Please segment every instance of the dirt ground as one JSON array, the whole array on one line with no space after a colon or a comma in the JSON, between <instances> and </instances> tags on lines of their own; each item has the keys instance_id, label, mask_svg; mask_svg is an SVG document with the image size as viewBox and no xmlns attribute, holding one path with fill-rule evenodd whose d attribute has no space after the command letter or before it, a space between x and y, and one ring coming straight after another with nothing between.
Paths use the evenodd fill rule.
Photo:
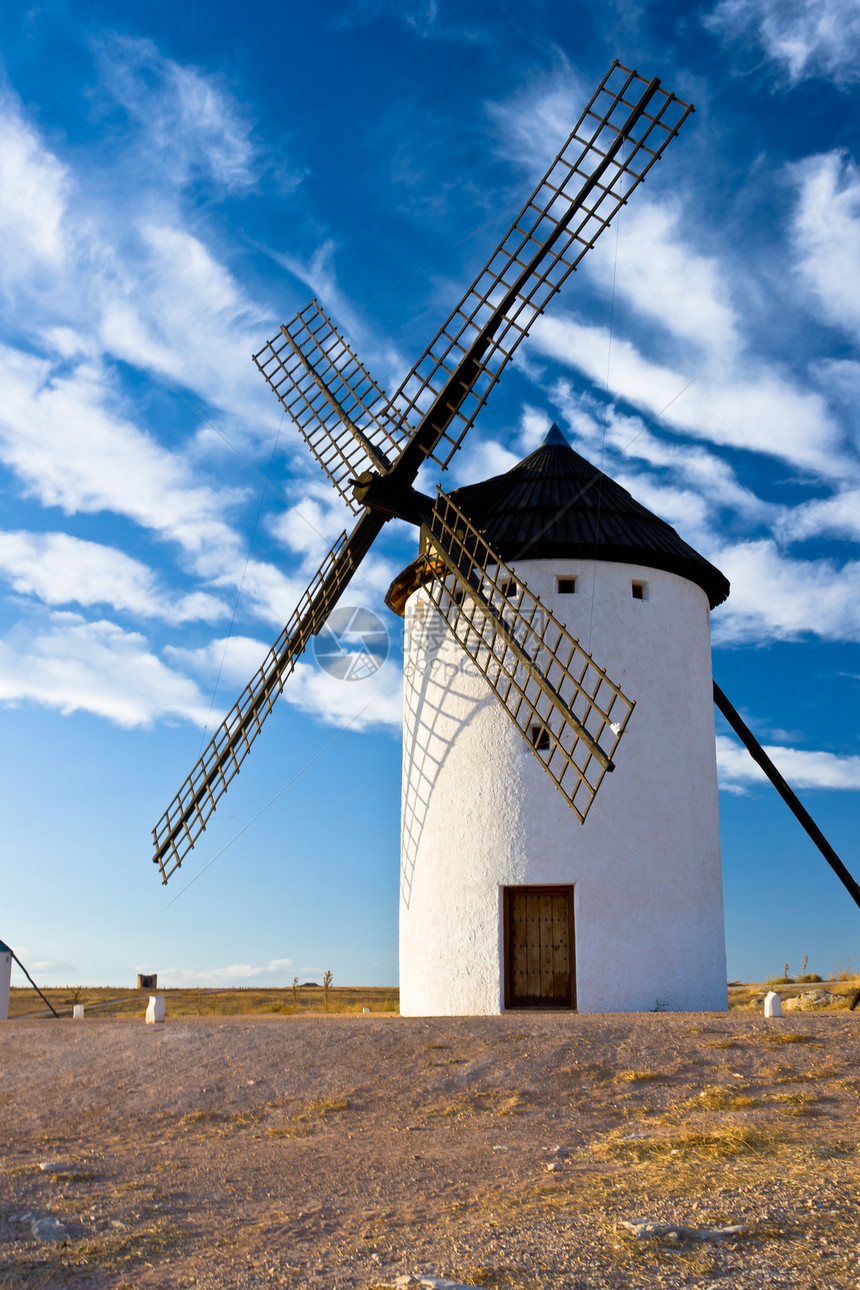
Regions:
<instances>
[{"instance_id":1,"label":"dirt ground","mask_svg":"<svg viewBox=\"0 0 860 1290\"><path fill-rule=\"evenodd\" d=\"M755 1014L589 1016L517 1013L490 1018L408 1019L394 1015L290 1017L186 1017L153 1027L135 1019L21 1020L2 1025L3 1079L0 1094L0 1286L91 1287L379 1287L412 1272L488 1287L712 1287L716 1289L860 1287L857 1213L860 1113L860 1011L766 1019ZM623 1224L648 1219L676 1226L662 1235L637 1238ZM738 1234L705 1240L685 1233L741 1224Z\"/></svg>"}]
</instances>

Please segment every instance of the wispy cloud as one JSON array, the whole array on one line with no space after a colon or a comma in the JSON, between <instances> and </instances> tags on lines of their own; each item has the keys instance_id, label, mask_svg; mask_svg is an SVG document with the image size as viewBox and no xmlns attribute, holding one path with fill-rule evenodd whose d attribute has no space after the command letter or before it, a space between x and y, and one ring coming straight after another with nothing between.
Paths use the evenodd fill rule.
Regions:
<instances>
[{"instance_id":1,"label":"wispy cloud","mask_svg":"<svg viewBox=\"0 0 860 1290\"><path fill-rule=\"evenodd\" d=\"M499 155L513 162L534 180L544 171L569 135L588 98L581 79L562 50L556 47L552 64L547 70L534 73L508 98L486 103L486 112L496 136L496 150Z\"/></svg>"},{"instance_id":2,"label":"wispy cloud","mask_svg":"<svg viewBox=\"0 0 860 1290\"><path fill-rule=\"evenodd\" d=\"M777 520L782 509L763 500L740 481L735 470L724 458L702 445L676 442L659 437L642 417L623 413L615 406L602 405L592 393L574 390L570 382L562 379L554 383L548 393L575 439L577 448L598 466L603 461L604 469L636 495L646 488L672 490L678 499L683 497L683 520L688 523L695 512L697 537L711 540L718 524L717 515L726 509L742 515L747 522L756 523ZM672 524L682 521L682 514L664 505L652 506Z\"/></svg>"},{"instance_id":3,"label":"wispy cloud","mask_svg":"<svg viewBox=\"0 0 860 1290\"><path fill-rule=\"evenodd\" d=\"M0 283L8 296L14 297L15 291L25 283L30 291L37 285L43 289L47 283L48 275L55 272L63 262L66 251L65 209L70 180L66 168L43 147L35 130L23 119L18 102L9 91L0 93L0 236L4 249L0 262Z\"/></svg>"},{"instance_id":4,"label":"wispy cloud","mask_svg":"<svg viewBox=\"0 0 860 1290\"><path fill-rule=\"evenodd\" d=\"M847 488L831 496L812 500L787 510L778 523L776 530L780 538L788 542L820 536L843 538L856 541L860 536L860 489Z\"/></svg>"},{"instance_id":5,"label":"wispy cloud","mask_svg":"<svg viewBox=\"0 0 860 1290\"><path fill-rule=\"evenodd\" d=\"M381 19L392 19L400 22L420 39L435 40L470 44L494 39L493 22L481 24L476 13L465 14L461 7L445 5L439 0L352 0L333 22L333 26L350 28ZM494 6L494 14L498 20L498 6Z\"/></svg>"},{"instance_id":6,"label":"wispy cloud","mask_svg":"<svg viewBox=\"0 0 860 1290\"><path fill-rule=\"evenodd\" d=\"M799 271L821 316L850 334L856 340L860 340L860 167L838 150L805 159L788 169L796 188L797 199L792 228L793 240Z\"/></svg>"},{"instance_id":7,"label":"wispy cloud","mask_svg":"<svg viewBox=\"0 0 860 1290\"><path fill-rule=\"evenodd\" d=\"M198 482L190 458L164 448L130 419L113 375L100 363L81 362L68 367L0 344L0 378L4 381L5 397L0 413L0 459L18 475L28 494L47 507L57 507L70 514L112 514L125 516L163 541L176 544L197 574L217 588L236 587L244 570L244 609L281 625L304 586L302 579L290 580L272 565L254 559L246 565L247 539L241 538L229 521L230 512L245 496L237 489Z\"/></svg>"},{"instance_id":8,"label":"wispy cloud","mask_svg":"<svg viewBox=\"0 0 860 1290\"><path fill-rule=\"evenodd\" d=\"M151 40L111 34L93 43L101 69L101 87L114 97L138 129L136 160L158 170L160 177L181 185L204 173L229 188L244 188L255 182L257 156L252 134L252 123L219 77L163 56Z\"/></svg>"},{"instance_id":9,"label":"wispy cloud","mask_svg":"<svg viewBox=\"0 0 860 1290\"><path fill-rule=\"evenodd\" d=\"M78 965L72 962L53 959L36 958L31 960L26 955L26 950L20 950L20 956L31 976L34 976L37 982L43 981L45 976L50 975L55 977L61 973L66 974L66 981L70 980L73 974L79 971ZM12 962L13 984L27 988L30 984L16 962ZM34 1007L39 1009L42 1005L39 1000L34 998Z\"/></svg>"},{"instance_id":10,"label":"wispy cloud","mask_svg":"<svg viewBox=\"0 0 860 1290\"><path fill-rule=\"evenodd\" d=\"M381 386L392 393L406 373L408 365L403 355L370 325L362 312L342 289L337 275L336 258L339 247L334 238L325 238L307 259L291 252L269 249L265 250L271 259L305 286L314 298L318 298L326 313L344 335L363 366L368 369Z\"/></svg>"},{"instance_id":11,"label":"wispy cloud","mask_svg":"<svg viewBox=\"0 0 860 1290\"><path fill-rule=\"evenodd\" d=\"M660 418L662 425L714 444L752 450L828 476L845 473L847 463L840 449L841 434L821 395L760 364L740 362L728 370L721 366L693 365L680 369L648 359L631 341L617 336L611 339L611 388L614 395ZM609 329L580 321L573 315L557 311L553 316L540 318L533 328L533 348L567 367L577 369L599 388L604 385L610 342Z\"/></svg>"},{"instance_id":12,"label":"wispy cloud","mask_svg":"<svg viewBox=\"0 0 860 1290\"><path fill-rule=\"evenodd\" d=\"M791 85L812 77L829 79L841 86L856 82L860 77L860 7L855 0L722 0L705 19L706 26L729 42L755 46L780 67Z\"/></svg>"},{"instance_id":13,"label":"wispy cloud","mask_svg":"<svg viewBox=\"0 0 860 1290\"><path fill-rule=\"evenodd\" d=\"M314 646L296 666L282 695L283 702L318 719L325 725L353 731L376 730L399 734L402 724L402 676L399 652L395 649L391 657L378 669L356 679L343 679L326 671L314 657ZM215 678L219 681L217 697L221 709L229 705L234 694L254 677L268 651L268 645L248 637L240 636L215 640L197 650L168 646L164 656L179 669L199 678L203 691L211 687ZM214 713L207 723L210 731L223 714Z\"/></svg>"},{"instance_id":14,"label":"wispy cloud","mask_svg":"<svg viewBox=\"0 0 860 1290\"><path fill-rule=\"evenodd\" d=\"M696 348L712 362L723 361L733 362L744 346L736 310L732 302L725 264L688 244L683 228L684 211L677 201L660 204L649 201L639 192L635 203L618 214L619 234L612 255L594 255L583 262L591 279L599 283L607 300L613 289L642 316L658 326L659 332L685 344L689 353Z\"/></svg>"}]
</instances>

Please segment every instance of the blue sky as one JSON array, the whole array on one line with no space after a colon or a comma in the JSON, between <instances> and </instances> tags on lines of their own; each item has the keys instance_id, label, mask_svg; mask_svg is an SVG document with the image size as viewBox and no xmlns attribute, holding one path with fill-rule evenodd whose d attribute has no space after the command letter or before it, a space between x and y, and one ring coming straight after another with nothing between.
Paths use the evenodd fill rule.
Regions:
<instances>
[{"instance_id":1,"label":"blue sky","mask_svg":"<svg viewBox=\"0 0 860 1290\"><path fill-rule=\"evenodd\" d=\"M733 594L713 615L714 674L856 875L860 712L860 160L860 4L855 0L709 0L704 4L551 1L333 0L322 6L140 3L7 4L0 13L0 693L4 860L1 932L41 983L131 983L137 970L158 970L161 984L279 984L332 970L338 984L396 981L401 626L380 603L391 577L414 555L414 533L390 523L348 595L384 616L393 637L388 662L371 680L341 682L306 660L200 844L166 889L150 862L150 830L292 609L325 551L350 520L249 358L314 294L335 318L381 385L394 389L494 246L615 56L695 103L697 113L525 343L444 480L446 488L496 474L527 454L556 420L577 449L606 468L729 576ZM725 726L717 723L729 974L750 979L808 966L824 975L858 955L858 910Z\"/></svg>"}]
</instances>

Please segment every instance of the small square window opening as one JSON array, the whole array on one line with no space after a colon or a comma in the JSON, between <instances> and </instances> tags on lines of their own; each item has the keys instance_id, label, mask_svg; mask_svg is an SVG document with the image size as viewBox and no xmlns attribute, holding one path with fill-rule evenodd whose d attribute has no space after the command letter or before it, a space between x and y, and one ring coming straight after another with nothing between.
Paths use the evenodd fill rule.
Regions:
<instances>
[{"instance_id":1,"label":"small square window opening","mask_svg":"<svg viewBox=\"0 0 860 1290\"><path fill-rule=\"evenodd\" d=\"M530 736L532 744L537 751L545 751L549 749L550 745L550 738L548 730L545 726L536 724L530 727Z\"/></svg>"},{"instance_id":2,"label":"small square window opening","mask_svg":"<svg viewBox=\"0 0 860 1290\"><path fill-rule=\"evenodd\" d=\"M506 598L511 598L517 595L518 588L516 582L510 578L501 583L499 588L502 595Z\"/></svg>"},{"instance_id":3,"label":"small square window opening","mask_svg":"<svg viewBox=\"0 0 860 1290\"><path fill-rule=\"evenodd\" d=\"M638 582L634 581L632 584L632 595L634 599L645 601L646 597L646 590L647 584L643 582Z\"/></svg>"},{"instance_id":4,"label":"small square window opening","mask_svg":"<svg viewBox=\"0 0 860 1290\"><path fill-rule=\"evenodd\" d=\"M558 593L565 595L576 594L576 578L572 577L567 578L559 577L557 581L557 585Z\"/></svg>"}]
</instances>

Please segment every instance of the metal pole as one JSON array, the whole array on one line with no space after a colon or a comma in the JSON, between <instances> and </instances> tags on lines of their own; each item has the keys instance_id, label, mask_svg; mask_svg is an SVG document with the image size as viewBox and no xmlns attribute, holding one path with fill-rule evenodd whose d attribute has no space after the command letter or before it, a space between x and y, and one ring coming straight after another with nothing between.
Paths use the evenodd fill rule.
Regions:
<instances>
[{"instance_id":1,"label":"metal pole","mask_svg":"<svg viewBox=\"0 0 860 1290\"><path fill-rule=\"evenodd\" d=\"M10 951L13 959L18 965L29 982L46 1004L53 1014L55 1018L59 1019L59 1015L50 1002L35 983L27 970L18 958L14 951Z\"/></svg>"},{"instance_id":2,"label":"metal pole","mask_svg":"<svg viewBox=\"0 0 860 1290\"><path fill-rule=\"evenodd\" d=\"M846 888L856 904L860 907L860 887L843 863L792 790L780 774L767 754L715 681L713 687L715 704L801 824L834 872Z\"/></svg>"}]
</instances>

